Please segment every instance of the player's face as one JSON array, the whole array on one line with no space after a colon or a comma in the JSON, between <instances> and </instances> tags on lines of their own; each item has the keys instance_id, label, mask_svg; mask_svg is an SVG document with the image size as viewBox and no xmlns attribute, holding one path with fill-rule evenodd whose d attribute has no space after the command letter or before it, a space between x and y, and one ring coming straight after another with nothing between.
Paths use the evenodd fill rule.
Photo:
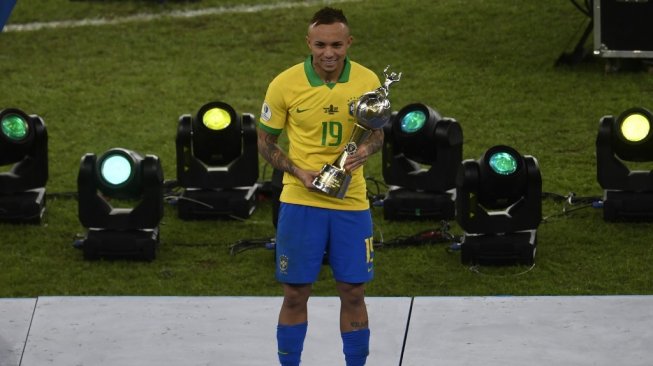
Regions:
<instances>
[{"instance_id":1,"label":"player's face","mask_svg":"<svg viewBox=\"0 0 653 366\"><path fill-rule=\"evenodd\" d=\"M342 69L347 52L352 42L352 37L350 36L348 27L344 24L340 23L324 24L309 27L307 38L307 42L313 56L313 65L316 71L323 76L333 76L337 77Z\"/></svg>"}]
</instances>

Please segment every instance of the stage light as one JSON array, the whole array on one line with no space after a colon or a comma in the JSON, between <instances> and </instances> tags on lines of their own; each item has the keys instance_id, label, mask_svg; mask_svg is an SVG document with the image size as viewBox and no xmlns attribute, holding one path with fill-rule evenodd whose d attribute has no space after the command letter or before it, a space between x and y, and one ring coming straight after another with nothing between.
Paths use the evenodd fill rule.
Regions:
<instances>
[{"instance_id":1,"label":"stage light","mask_svg":"<svg viewBox=\"0 0 653 366\"><path fill-rule=\"evenodd\" d=\"M90 152L82 157L78 178L79 221L89 230L80 245L86 259L97 259L101 257L132 258L150 261L154 259L159 242L159 223L163 216L163 173L159 158L153 155L143 156L136 152L121 148L114 148L107 151L98 158Z\"/></svg>"},{"instance_id":2,"label":"stage light","mask_svg":"<svg viewBox=\"0 0 653 366\"><path fill-rule=\"evenodd\" d=\"M502 264L519 263L529 265L533 264L537 243L537 229L542 218L541 209L542 182L537 160L531 156L523 156L513 148L508 146L498 145L487 150L479 160L464 160L457 175L456 220L464 231L461 248L461 262L468 264Z\"/></svg>"},{"instance_id":3,"label":"stage light","mask_svg":"<svg viewBox=\"0 0 653 366\"><path fill-rule=\"evenodd\" d=\"M249 218L256 206L256 196L258 173L258 159L257 140L254 115L246 113L239 116L229 104L217 101L208 103L201 107L194 118L190 115L182 115L179 120L176 141L177 165L177 174L178 184L184 189L177 202L179 217L183 219L201 219L226 217Z\"/></svg>"},{"instance_id":4,"label":"stage light","mask_svg":"<svg viewBox=\"0 0 653 366\"><path fill-rule=\"evenodd\" d=\"M603 216L605 221L653 221L653 144L651 126L653 115L647 108L635 107L625 111L615 119L611 114L601 118L596 143L597 173L597 181L604 190L603 203Z\"/></svg>"},{"instance_id":5,"label":"stage light","mask_svg":"<svg viewBox=\"0 0 653 366\"><path fill-rule=\"evenodd\" d=\"M19 109L10 108L0 110L0 165L4 168L0 175L0 220L10 222L39 224L45 210L45 187L48 177L48 159L47 132L43 119L36 115L28 115Z\"/></svg>"},{"instance_id":6,"label":"stage light","mask_svg":"<svg viewBox=\"0 0 653 366\"><path fill-rule=\"evenodd\" d=\"M390 187L383 202L385 220L413 219L450 219L454 217L455 209L454 202L456 173L462 160L462 146L463 138L461 126L454 119L441 117L439 113L427 105L416 103L404 107L392 116L391 123L384 126L385 139L382 151L382 171L385 183Z\"/></svg>"}]
</instances>

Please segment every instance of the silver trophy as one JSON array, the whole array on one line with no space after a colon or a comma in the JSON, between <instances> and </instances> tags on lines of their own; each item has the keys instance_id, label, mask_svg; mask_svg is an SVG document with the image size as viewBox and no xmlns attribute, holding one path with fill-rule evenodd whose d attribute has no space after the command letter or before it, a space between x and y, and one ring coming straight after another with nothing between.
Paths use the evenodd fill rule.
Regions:
<instances>
[{"instance_id":1,"label":"silver trophy","mask_svg":"<svg viewBox=\"0 0 653 366\"><path fill-rule=\"evenodd\" d=\"M368 138L374 129L382 128L391 118L391 105L388 98L390 86L400 80L401 75L394 72L388 73L389 65L384 70L385 81L383 85L375 90L364 94L349 104L349 112L356 120L352 134L342 153L338 157L333 164L325 164L318 176L314 179L313 184L317 189L333 197L344 198L352 176L344 167L347 157L355 153L360 145Z\"/></svg>"}]
</instances>

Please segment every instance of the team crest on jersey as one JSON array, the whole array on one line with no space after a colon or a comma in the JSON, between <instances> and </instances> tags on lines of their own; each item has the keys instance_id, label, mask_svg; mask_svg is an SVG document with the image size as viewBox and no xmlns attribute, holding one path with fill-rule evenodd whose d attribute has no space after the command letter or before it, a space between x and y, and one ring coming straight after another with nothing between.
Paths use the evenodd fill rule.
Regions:
<instances>
[{"instance_id":1,"label":"team crest on jersey","mask_svg":"<svg viewBox=\"0 0 653 366\"><path fill-rule=\"evenodd\" d=\"M280 255L279 258L278 264L280 272L283 274L287 274L287 272L289 261L288 257L284 255Z\"/></svg>"},{"instance_id":2,"label":"team crest on jersey","mask_svg":"<svg viewBox=\"0 0 653 366\"><path fill-rule=\"evenodd\" d=\"M272 112L270 108L266 102L264 102L262 108L261 113L261 117L265 122L269 121L272 116Z\"/></svg>"}]
</instances>

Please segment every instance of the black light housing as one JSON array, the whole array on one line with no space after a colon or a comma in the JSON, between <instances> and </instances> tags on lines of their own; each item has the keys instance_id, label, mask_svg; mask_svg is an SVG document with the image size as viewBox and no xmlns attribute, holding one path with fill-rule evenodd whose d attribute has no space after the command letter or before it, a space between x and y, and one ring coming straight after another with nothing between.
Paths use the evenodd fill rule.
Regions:
<instances>
[{"instance_id":1,"label":"black light housing","mask_svg":"<svg viewBox=\"0 0 653 366\"><path fill-rule=\"evenodd\" d=\"M653 114L647 108L635 107L625 111L616 118L610 115L601 118L596 143L597 173L597 181L604 190L603 205L604 221L653 221L653 163L645 169L640 168L631 170L629 166L638 163L653 162Z\"/></svg>"},{"instance_id":2,"label":"black light housing","mask_svg":"<svg viewBox=\"0 0 653 366\"><path fill-rule=\"evenodd\" d=\"M7 171L0 173L0 220L10 222L39 224L45 211L45 187L48 177L48 146L47 131L43 119L36 115L28 115L20 109L9 108L0 110L0 166L9 166Z\"/></svg>"},{"instance_id":3,"label":"black light housing","mask_svg":"<svg viewBox=\"0 0 653 366\"><path fill-rule=\"evenodd\" d=\"M463 137L462 130L458 122L451 118L442 117L438 112L425 104L415 103L404 107L392 116L391 123L384 126L385 139L382 151L382 171L385 183L390 187L384 201L384 218L390 220L413 219L450 219L454 217L455 210L454 201L456 172L462 160L462 149ZM426 165L428 169L421 166Z\"/></svg>"},{"instance_id":4,"label":"black light housing","mask_svg":"<svg viewBox=\"0 0 653 366\"><path fill-rule=\"evenodd\" d=\"M519 263L529 265L533 263L537 244L536 232L542 217L541 209L542 181L537 160L531 156L523 156L514 148L500 144L487 150L479 160L464 160L457 176L456 216L457 222L465 232L463 237L461 261L465 263L482 264L498 264Z\"/></svg>"},{"instance_id":5,"label":"black light housing","mask_svg":"<svg viewBox=\"0 0 653 366\"><path fill-rule=\"evenodd\" d=\"M246 113L241 116L227 103L217 101L208 103L201 107L194 118L190 115L182 115L179 120L176 141L177 165L177 180L183 191L177 204L179 217L183 219L202 219L234 216L241 218L249 218L256 206L256 196L258 173L258 158L257 139L254 115Z\"/></svg>"},{"instance_id":6,"label":"black light housing","mask_svg":"<svg viewBox=\"0 0 653 366\"><path fill-rule=\"evenodd\" d=\"M159 240L159 224L163 216L163 171L158 157L153 155L143 156L136 152L122 148L114 148L107 151L98 158L92 152L82 157L78 178L79 221L89 230L81 245L86 259L97 259L101 257L115 257L141 259L150 261L155 258ZM117 205L128 207L114 207L111 202Z\"/></svg>"}]
</instances>

